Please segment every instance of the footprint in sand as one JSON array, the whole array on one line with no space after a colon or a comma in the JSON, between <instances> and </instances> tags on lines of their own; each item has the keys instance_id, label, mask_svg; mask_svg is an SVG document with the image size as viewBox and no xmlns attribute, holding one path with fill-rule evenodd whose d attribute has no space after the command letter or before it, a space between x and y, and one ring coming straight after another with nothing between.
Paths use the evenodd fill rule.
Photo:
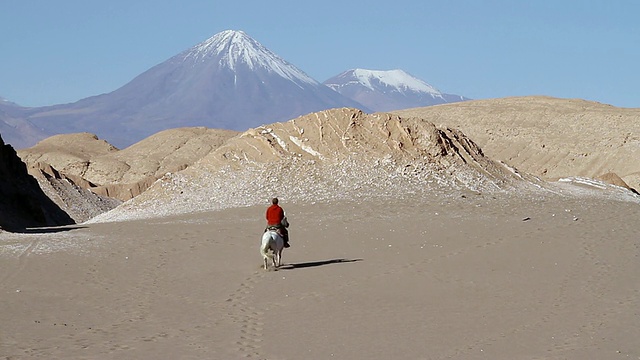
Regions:
<instances>
[{"instance_id":1,"label":"footprint in sand","mask_svg":"<svg viewBox=\"0 0 640 360\"><path fill-rule=\"evenodd\" d=\"M263 339L263 330L264 326L263 317L264 313L250 306L246 298L248 294L252 293L254 286L265 275L257 272L246 278L234 292L227 299L229 317L234 325L238 328L238 336L235 343L237 351L245 358L266 358L260 351L261 345Z\"/></svg>"}]
</instances>

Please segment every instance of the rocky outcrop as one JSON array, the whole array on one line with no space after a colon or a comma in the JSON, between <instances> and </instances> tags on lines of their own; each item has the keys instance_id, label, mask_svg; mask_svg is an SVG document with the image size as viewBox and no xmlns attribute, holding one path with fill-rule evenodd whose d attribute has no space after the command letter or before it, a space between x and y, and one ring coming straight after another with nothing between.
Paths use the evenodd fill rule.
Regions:
<instances>
[{"instance_id":1,"label":"rocky outcrop","mask_svg":"<svg viewBox=\"0 0 640 360\"><path fill-rule=\"evenodd\" d=\"M38 163L29 168L29 173L33 175L46 195L70 216L77 223L82 223L98 215L114 208L122 203L120 200L106 196L100 195L87 189L94 185L81 178L73 176L66 176L47 164Z\"/></svg>"},{"instance_id":2,"label":"rocky outcrop","mask_svg":"<svg viewBox=\"0 0 640 360\"><path fill-rule=\"evenodd\" d=\"M27 228L47 226L69 225L74 223L73 219L57 205L43 192L35 178L29 175L25 164L21 161L13 147L6 145L0 135L0 227L9 231L20 231Z\"/></svg>"},{"instance_id":3,"label":"rocky outcrop","mask_svg":"<svg viewBox=\"0 0 640 360\"><path fill-rule=\"evenodd\" d=\"M379 163L382 161L413 166L417 164L428 164L429 168L441 170L459 166L481 172L501 181L511 179L513 174L503 166L485 157L480 148L470 139L459 130L445 127L437 127L432 123L423 119L414 117L402 117L388 113L367 114L357 109L344 108L323 111L303 116L284 123L278 123L250 130L230 140L197 163L193 169L210 168L279 162L290 162L297 163L308 161L326 166L356 158L361 164Z\"/></svg>"}]
</instances>

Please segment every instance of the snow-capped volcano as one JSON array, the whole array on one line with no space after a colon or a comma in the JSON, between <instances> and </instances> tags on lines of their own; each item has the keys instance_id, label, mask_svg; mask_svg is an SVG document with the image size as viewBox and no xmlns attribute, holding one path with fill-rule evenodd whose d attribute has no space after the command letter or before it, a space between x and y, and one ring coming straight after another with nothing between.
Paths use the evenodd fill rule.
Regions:
<instances>
[{"instance_id":1,"label":"snow-capped volcano","mask_svg":"<svg viewBox=\"0 0 640 360\"><path fill-rule=\"evenodd\" d=\"M271 51L258 42L247 35L242 31L227 30L217 34L205 41L197 45L181 54L185 61L199 62L211 59L216 59L221 67L225 67L233 71L237 70L239 66L245 66L252 70L258 71L263 70L275 73L294 82L303 82L309 84L316 84L317 82L306 74Z\"/></svg>"},{"instance_id":2,"label":"snow-capped volcano","mask_svg":"<svg viewBox=\"0 0 640 360\"><path fill-rule=\"evenodd\" d=\"M351 73L354 78L361 84L372 90L376 90L376 87L385 86L390 91L396 91L400 92L409 91L417 91L429 93L439 97L441 94L437 89L421 80L414 77L399 69L386 71L369 70L361 69L354 69ZM347 74L347 72L342 74Z\"/></svg>"},{"instance_id":3,"label":"snow-capped volcano","mask_svg":"<svg viewBox=\"0 0 640 360\"><path fill-rule=\"evenodd\" d=\"M462 96L443 93L427 83L399 69L386 71L359 69L351 69L325 81L324 84L336 91L354 100L375 111L387 111L469 100Z\"/></svg>"},{"instance_id":4,"label":"snow-capped volcano","mask_svg":"<svg viewBox=\"0 0 640 360\"><path fill-rule=\"evenodd\" d=\"M72 104L34 109L30 112L29 120L50 134L84 132L90 132L120 148L128 146L162 130L181 127L202 126L221 129L242 130L268 123L284 121L309 113L332 108L351 107L369 111L366 107L334 91L310 77L241 31L226 30L146 71L122 87L110 93L84 99Z\"/></svg>"}]
</instances>

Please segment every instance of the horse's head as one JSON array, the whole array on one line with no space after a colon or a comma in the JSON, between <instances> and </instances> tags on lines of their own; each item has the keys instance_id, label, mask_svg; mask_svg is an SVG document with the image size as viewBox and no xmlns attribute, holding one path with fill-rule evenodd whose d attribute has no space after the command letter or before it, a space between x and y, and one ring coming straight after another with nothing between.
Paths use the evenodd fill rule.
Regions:
<instances>
[{"instance_id":1,"label":"horse's head","mask_svg":"<svg viewBox=\"0 0 640 360\"><path fill-rule=\"evenodd\" d=\"M283 218L281 222L282 226L287 227L289 227L289 224L286 216L284 217Z\"/></svg>"}]
</instances>

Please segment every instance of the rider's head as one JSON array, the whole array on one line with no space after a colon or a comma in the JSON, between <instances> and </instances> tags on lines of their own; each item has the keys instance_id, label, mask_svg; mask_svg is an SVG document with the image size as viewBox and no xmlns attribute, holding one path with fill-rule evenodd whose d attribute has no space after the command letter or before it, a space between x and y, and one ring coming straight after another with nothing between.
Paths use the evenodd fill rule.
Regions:
<instances>
[{"instance_id":1,"label":"rider's head","mask_svg":"<svg viewBox=\"0 0 640 360\"><path fill-rule=\"evenodd\" d=\"M275 196L272 200L272 204L278 204L278 198L275 198Z\"/></svg>"}]
</instances>

